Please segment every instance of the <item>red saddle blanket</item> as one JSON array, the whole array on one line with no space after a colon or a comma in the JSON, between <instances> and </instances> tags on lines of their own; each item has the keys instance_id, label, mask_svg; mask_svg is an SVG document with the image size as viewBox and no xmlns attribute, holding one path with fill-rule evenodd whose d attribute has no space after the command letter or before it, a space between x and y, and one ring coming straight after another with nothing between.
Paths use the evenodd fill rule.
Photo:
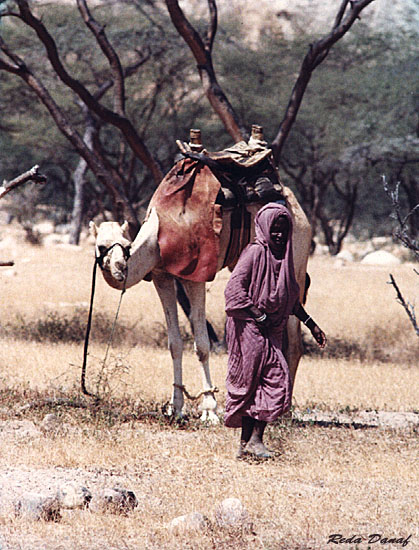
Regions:
<instances>
[{"instance_id":1,"label":"red saddle blanket","mask_svg":"<svg viewBox=\"0 0 419 550\"><path fill-rule=\"evenodd\" d=\"M188 280L199 282L211 281L216 276L219 251L219 239L222 226L222 217L221 206L214 204L221 184L208 167L199 162L189 159L185 159L180 161L172 168L159 185L150 202L149 208L155 207L159 220L159 228L158 239L163 268L175 276Z\"/></svg>"}]
</instances>

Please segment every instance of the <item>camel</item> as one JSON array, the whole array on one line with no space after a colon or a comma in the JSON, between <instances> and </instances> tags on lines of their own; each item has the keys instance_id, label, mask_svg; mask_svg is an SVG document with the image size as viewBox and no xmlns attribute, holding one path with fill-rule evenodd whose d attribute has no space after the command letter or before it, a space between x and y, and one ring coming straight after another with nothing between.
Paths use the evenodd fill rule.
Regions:
<instances>
[{"instance_id":1,"label":"camel","mask_svg":"<svg viewBox=\"0 0 419 550\"><path fill-rule=\"evenodd\" d=\"M163 308L167 325L168 337L168 345L173 363L174 381L169 413L181 416L184 404L182 372L182 360L183 344L179 328L174 276L162 269L158 240L159 220L158 210L152 206L135 239L131 242L128 231L128 223L102 222L98 228L94 222L90 222L90 230L96 240L96 255L102 257L102 271L105 281L112 287L118 289L129 288L138 283L150 274ZM191 304L191 312L190 319L193 329L195 351L201 366L203 388L202 413L201 420L213 423L220 422L216 412L217 405L211 380L209 365L210 347L206 325L205 302L205 283L181 279ZM301 291L301 300L303 300L307 264L311 242L311 229L306 216L292 191L284 186L283 191L287 205L292 214L294 223L293 245L295 272ZM286 354L293 383L302 351L300 323L295 316L290 316L287 327L288 345ZM222 269L229 239L230 230L231 210L223 211L218 262L218 270ZM257 203L246 206L252 217L252 239L254 230L253 218L263 203Z\"/></svg>"}]
</instances>

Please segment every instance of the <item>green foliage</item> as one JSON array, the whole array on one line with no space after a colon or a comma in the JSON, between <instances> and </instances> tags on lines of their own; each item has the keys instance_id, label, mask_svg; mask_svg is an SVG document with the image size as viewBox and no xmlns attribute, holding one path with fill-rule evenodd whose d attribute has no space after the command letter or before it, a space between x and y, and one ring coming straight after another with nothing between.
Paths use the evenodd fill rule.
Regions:
<instances>
[{"instance_id":1,"label":"green foliage","mask_svg":"<svg viewBox=\"0 0 419 550\"><path fill-rule=\"evenodd\" d=\"M305 174L299 185L289 172L282 171L284 182L295 187L306 210L310 213L313 205L308 189L333 173L339 185L359 181L359 198L355 227L360 232L388 232L389 208L378 178L384 170L389 181L414 177L415 162L401 166L402 155L363 156L361 144L378 145L416 135L418 107L417 82L417 49L415 37L374 33L359 21L347 36L333 47L324 63L314 72L297 119L283 152L284 163ZM192 55L173 27L166 13L151 3L129 2L115 6L99 5L92 9L96 19L106 26L106 33L126 68L140 58L147 59L135 74L126 79L127 112L148 148L156 156L165 172L169 169L177 150L175 139L186 139L190 127L201 127L205 146L212 151L231 144L231 140L210 107L203 93ZM288 41L269 23L259 44L249 44L247 37L242 35L237 20L232 18L220 21L214 49L214 64L218 79L234 107L250 129L252 122L263 125L267 139L272 140L277 132L308 45L317 37L301 35L292 41ZM2 72L0 87L0 169L2 178L10 179L37 162L53 185L45 186L39 202L58 205L70 213L73 191L71 176L79 159L34 94L15 76ZM111 76L109 64L73 5L57 5L52 9L43 6L42 20L56 41L61 58L68 71L94 94ZM50 66L40 42L17 18L2 18L1 34L6 43L33 69L80 134L84 132L84 117L74 95L57 78ZM101 141L111 164L122 163L125 173L132 173L127 192L133 204L147 199L155 187L151 176L123 145L119 132L109 125L102 125L100 132ZM329 185L323 195L328 216L338 218L344 205L338 193ZM92 178L86 201L99 201L109 208L109 198ZM100 101L112 108L112 89Z\"/></svg>"}]
</instances>

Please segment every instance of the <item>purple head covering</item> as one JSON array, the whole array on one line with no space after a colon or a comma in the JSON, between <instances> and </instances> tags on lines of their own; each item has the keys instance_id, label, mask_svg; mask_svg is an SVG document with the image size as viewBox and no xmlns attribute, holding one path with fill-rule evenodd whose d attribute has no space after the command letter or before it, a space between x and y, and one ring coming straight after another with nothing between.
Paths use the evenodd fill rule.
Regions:
<instances>
[{"instance_id":1,"label":"purple head covering","mask_svg":"<svg viewBox=\"0 0 419 550\"><path fill-rule=\"evenodd\" d=\"M254 243L248 245L241 255L225 289L227 319L226 328L226 337L229 355L226 385L227 391L225 425L232 427L242 427L242 416L248 416L262 421L271 422L290 408L291 402L291 380L288 366L282 351L283 335L288 317L291 313L299 295L299 287L295 279L292 249L292 221L290 213L284 206L274 203L269 203L260 210L255 219L256 238ZM288 238L285 247L277 247L271 238L271 230L273 223L280 217L285 217L289 224ZM267 333L257 327L247 308L253 305L267 313L271 322Z\"/></svg>"},{"instance_id":2,"label":"purple head covering","mask_svg":"<svg viewBox=\"0 0 419 550\"><path fill-rule=\"evenodd\" d=\"M275 314L279 323L290 315L299 295L299 287L295 278L292 247L292 218L289 211L285 206L275 203L269 203L261 208L255 218L256 240L244 250L225 289L226 310L229 315L236 316L243 318L242 310L253 304L261 310L269 314ZM288 220L289 226L288 238L283 256L279 257L277 248L271 239L271 227L279 217L284 217Z\"/></svg>"}]
</instances>

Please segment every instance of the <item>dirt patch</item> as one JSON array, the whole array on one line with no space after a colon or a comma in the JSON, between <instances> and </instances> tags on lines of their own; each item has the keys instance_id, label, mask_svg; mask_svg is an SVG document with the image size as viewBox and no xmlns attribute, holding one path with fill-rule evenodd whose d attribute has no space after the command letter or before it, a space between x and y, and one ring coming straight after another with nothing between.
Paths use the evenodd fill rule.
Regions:
<instances>
[{"instance_id":1,"label":"dirt patch","mask_svg":"<svg viewBox=\"0 0 419 550\"><path fill-rule=\"evenodd\" d=\"M74 484L88 488L92 493L105 487L123 486L128 488L132 486L133 481L129 475L123 476L117 474L110 470L99 468L95 469L67 468L56 467L52 468L9 467L0 470L0 511L1 501L5 501L22 496L27 492L41 492L56 495L58 490L64 486ZM293 411L293 423L305 425L313 425L362 429L372 428L389 430L408 431L417 430L419 426L419 413L413 412L368 411L346 412L333 412L310 410L312 411ZM42 436L44 432L43 427L29 420L6 420L0 422L0 446L16 443L17 441L26 442ZM67 432L78 429L73 426L62 424L59 430ZM176 434L166 434L166 437L176 437ZM189 434L182 432L184 438Z\"/></svg>"}]
</instances>

